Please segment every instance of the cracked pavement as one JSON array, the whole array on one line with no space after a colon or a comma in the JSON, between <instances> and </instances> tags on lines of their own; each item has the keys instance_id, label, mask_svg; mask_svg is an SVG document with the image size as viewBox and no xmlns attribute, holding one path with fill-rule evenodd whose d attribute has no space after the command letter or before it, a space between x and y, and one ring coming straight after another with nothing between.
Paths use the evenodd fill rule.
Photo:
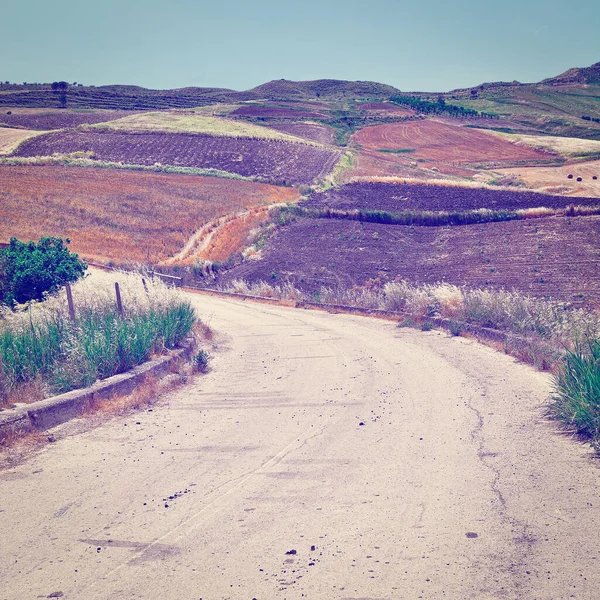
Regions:
<instances>
[{"instance_id":1,"label":"cracked pavement","mask_svg":"<svg viewBox=\"0 0 600 600\"><path fill-rule=\"evenodd\" d=\"M152 407L96 425L79 420L50 432L57 440L0 473L0 600L54 597L90 600L109 598L214 599L434 599L521 600L596 599L600 588L599 469L590 449L565 435L544 418L543 405L550 391L550 377L468 339L395 327L392 321L287 308L190 294L200 314L222 338L209 373L168 394Z\"/></svg>"}]
</instances>

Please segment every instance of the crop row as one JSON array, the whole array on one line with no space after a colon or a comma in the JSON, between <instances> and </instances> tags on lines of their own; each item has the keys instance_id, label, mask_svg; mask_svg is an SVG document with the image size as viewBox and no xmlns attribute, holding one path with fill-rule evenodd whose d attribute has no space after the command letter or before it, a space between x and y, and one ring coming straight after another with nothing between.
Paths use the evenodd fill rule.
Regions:
<instances>
[{"instance_id":1,"label":"crop row","mask_svg":"<svg viewBox=\"0 0 600 600\"><path fill-rule=\"evenodd\" d=\"M10 127L14 127L38 130L52 130L76 127L83 124L92 124L119 119L131 114L130 112L121 111L99 112L75 112L59 111L27 113L16 113L12 111L2 111L0 114L0 123L4 123Z\"/></svg>"},{"instance_id":2,"label":"crop row","mask_svg":"<svg viewBox=\"0 0 600 600\"><path fill-rule=\"evenodd\" d=\"M274 140L222 137L193 134L171 134L67 131L51 133L23 143L14 155L27 157L51 155L55 153L91 152L96 160L122 162L144 165L161 164L201 168L212 168L251 177L257 177L274 182L308 184L330 172L340 156L336 151L311 145Z\"/></svg>"},{"instance_id":3,"label":"crop row","mask_svg":"<svg viewBox=\"0 0 600 600\"><path fill-rule=\"evenodd\" d=\"M302 205L308 208L327 208L343 210L364 210L398 212L403 211L465 211L481 209L500 210L514 210L543 207L552 208L566 208L574 199L534 192L512 191L503 189L456 187L441 185L389 183L373 182L358 182L348 184L324 193L314 193ZM593 206L600 205L600 199L577 197L576 204L584 206Z\"/></svg>"}]
</instances>

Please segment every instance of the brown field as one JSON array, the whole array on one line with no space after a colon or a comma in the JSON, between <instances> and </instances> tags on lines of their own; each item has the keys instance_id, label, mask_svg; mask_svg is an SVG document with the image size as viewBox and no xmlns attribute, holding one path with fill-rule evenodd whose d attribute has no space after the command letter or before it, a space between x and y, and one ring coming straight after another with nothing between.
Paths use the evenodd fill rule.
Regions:
<instances>
[{"instance_id":1,"label":"brown field","mask_svg":"<svg viewBox=\"0 0 600 600\"><path fill-rule=\"evenodd\" d=\"M0 127L0 155L10 154L20 142L34 136L39 135L45 132L23 129L15 129Z\"/></svg>"},{"instance_id":2,"label":"brown field","mask_svg":"<svg viewBox=\"0 0 600 600\"><path fill-rule=\"evenodd\" d=\"M427 167L445 165L453 167L463 167L476 164L492 163L500 167L504 162L506 166L516 163L538 163L554 159L553 155L527 147L517 146L489 133L480 130L454 125L431 119L429 119L371 126L360 130L351 137L353 142L368 150L413 150L401 157L405 160L424 161L421 166Z\"/></svg>"},{"instance_id":3,"label":"brown field","mask_svg":"<svg viewBox=\"0 0 600 600\"><path fill-rule=\"evenodd\" d=\"M222 216L276 203L298 200L298 190L264 184L211 177L53 166L0 166L0 242L7 242L12 235L23 240L36 240L45 235L70 237L72 250L89 260L103 262L158 262L176 254L202 225Z\"/></svg>"},{"instance_id":4,"label":"brown field","mask_svg":"<svg viewBox=\"0 0 600 600\"><path fill-rule=\"evenodd\" d=\"M344 183L357 178L388 177L426 179L441 178L445 175L460 177L471 177L478 172L468 168L431 162L417 161L413 158L413 153L402 154L384 153L377 150L361 149L356 152L354 165L344 173Z\"/></svg>"},{"instance_id":5,"label":"brown field","mask_svg":"<svg viewBox=\"0 0 600 600\"><path fill-rule=\"evenodd\" d=\"M513 289L538 297L550 297L578 304L600 302L600 216L583 217L547 217L523 221L513 221L450 227L429 227L388 225L331 219L303 218L279 230L269 241L260 260L249 261L222 275L223 283L239 277L253 282L261 280L278 283L289 281L308 291L315 291L322 287L363 285L373 280L381 282L402 278L415 283L433 283L443 281L458 285Z\"/></svg>"},{"instance_id":6,"label":"brown field","mask_svg":"<svg viewBox=\"0 0 600 600\"><path fill-rule=\"evenodd\" d=\"M214 262L226 260L245 246L251 231L263 224L269 219L269 213L267 208L256 208L242 215L238 215L225 223L214 232L209 242L203 250L197 254L198 258Z\"/></svg>"},{"instance_id":7,"label":"brown field","mask_svg":"<svg viewBox=\"0 0 600 600\"><path fill-rule=\"evenodd\" d=\"M562 195L578 197L586 196L600 198L600 160L580 162L567 165L548 167L527 167L503 169L496 169L497 171L507 175L514 174L520 177L530 188L542 190L551 193L558 193ZM582 181L577 183L577 177L582 177ZM569 174L573 175L572 179L567 178ZM593 176L599 177L593 181Z\"/></svg>"}]
</instances>

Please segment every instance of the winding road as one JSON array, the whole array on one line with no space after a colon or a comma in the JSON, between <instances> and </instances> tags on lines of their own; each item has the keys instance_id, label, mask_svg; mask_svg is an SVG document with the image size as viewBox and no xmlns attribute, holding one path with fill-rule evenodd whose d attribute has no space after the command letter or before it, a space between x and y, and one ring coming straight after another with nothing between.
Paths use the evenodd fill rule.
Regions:
<instances>
[{"instance_id":1,"label":"winding road","mask_svg":"<svg viewBox=\"0 0 600 600\"><path fill-rule=\"evenodd\" d=\"M70 600L131 599L159 600L383 599L524 600L597 599L600 595L600 472L589 448L563 434L542 416L551 378L475 342L441 333L399 329L390 321L192 295L199 312L221 338L210 373L169 394L151 408L95 426L82 420L50 432L57 439L0 474L0 600L62 598Z\"/></svg>"}]
</instances>

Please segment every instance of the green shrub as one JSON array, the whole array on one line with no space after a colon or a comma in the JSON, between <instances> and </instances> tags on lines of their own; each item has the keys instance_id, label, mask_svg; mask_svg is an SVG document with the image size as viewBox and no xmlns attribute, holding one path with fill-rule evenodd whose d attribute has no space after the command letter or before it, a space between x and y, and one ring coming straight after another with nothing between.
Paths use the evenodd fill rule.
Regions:
<instances>
[{"instance_id":1,"label":"green shrub","mask_svg":"<svg viewBox=\"0 0 600 600\"><path fill-rule=\"evenodd\" d=\"M193 357L193 365L196 371L203 373L207 373L209 361L211 357L208 352L202 349Z\"/></svg>"},{"instance_id":2,"label":"green shrub","mask_svg":"<svg viewBox=\"0 0 600 600\"><path fill-rule=\"evenodd\" d=\"M590 438L596 449L600 449L600 339L591 339L584 345L579 343L575 349L567 353L558 373L554 378L554 391L550 408L551 414L565 423L568 427L574 427L578 433Z\"/></svg>"},{"instance_id":3,"label":"green shrub","mask_svg":"<svg viewBox=\"0 0 600 600\"><path fill-rule=\"evenodd\" d=\"M25 243L20 241L15 238L11 238L9 247L0 252L0 301L12 307L15 303L22 304L31 300L42 300L45 294L52 294L67 283L75 281L83 276L88 265L79 259L77 255L69 251L66 245L70 241L54 237L42 237L37 245L32 241Z\"/></svg>"}]
</instances>

